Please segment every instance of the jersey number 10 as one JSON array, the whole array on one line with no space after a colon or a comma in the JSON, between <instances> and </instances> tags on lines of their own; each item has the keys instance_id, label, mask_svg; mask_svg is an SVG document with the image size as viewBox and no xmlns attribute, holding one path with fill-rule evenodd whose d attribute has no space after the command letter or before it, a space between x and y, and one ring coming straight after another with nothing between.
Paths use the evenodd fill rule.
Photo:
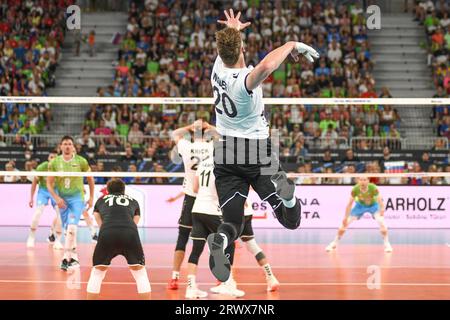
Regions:
<instances>
[{"instance_id":1,"label":"jersey number 10","mask_svg":"<svg viewBox=\"0 0 450 320\"><path fill-rule=\"evenodd\" d=\"M113 206L114 202L114 199L117 205L124 206L128 206L129 204L129 200L127 198L123 197L110 197L105 201L110 207Z\"/></svg>"}]
</instances>

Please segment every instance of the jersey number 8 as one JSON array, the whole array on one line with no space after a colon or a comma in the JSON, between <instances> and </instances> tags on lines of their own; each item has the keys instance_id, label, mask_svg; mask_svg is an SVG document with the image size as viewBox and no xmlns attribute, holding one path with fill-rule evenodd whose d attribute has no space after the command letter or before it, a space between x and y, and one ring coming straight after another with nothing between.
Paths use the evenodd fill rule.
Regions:
<instances>
[{"instance_id":1,"label":"jersey number 8","mask_svg":"<svg viewBox=\"0 0 450 320\"><path fill-rule=\"evenodd\" d=\"M70 189L71 179L69 178L65 178L64 181L64 185L66 189Z\"/></svg>"},{"instance_id":2,"label":"jersey number 8","mask_svg":"<svg viewBox=\"0 0 450 320\"><path fill-rule=\"evenodd\" d=\"M237 116L237 111L236 107L234 103L228 95L224 92L223 92L221 96L219 89L215 85L213 88L214 92L217 92L217 97L213 104L215 104L217 113L222 114L224 114L222 110L218 108L218 104L221 102L226 115L231 118L233 118ZM227 102L228 99L228 104L230 105L231 111L231 113L228 109Z\"/></svg>"}]
</instances>

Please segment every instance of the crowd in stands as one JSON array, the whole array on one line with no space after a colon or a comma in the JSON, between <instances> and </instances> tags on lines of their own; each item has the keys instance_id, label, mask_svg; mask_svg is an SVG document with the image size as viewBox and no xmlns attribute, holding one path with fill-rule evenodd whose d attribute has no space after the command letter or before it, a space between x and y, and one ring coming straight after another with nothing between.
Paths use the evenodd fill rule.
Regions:
<instances>
[{"instance_id":1,"label":"crowd in stands","mask_svg":"<svg viewBox=\"0 0 450 320\"><path fill-rule=\"evenodd\" d=\"M387 87L376 93L372 69L374 68L363 9L359 1L279 1L257 0L209 1L205 0L191 1L172 0L168 1L147 0L130 2L127 30L121 39L112 84L97 90L98 96L113 97L213 97L210 80L211 70L216 56L215 33L218 29L217 20L223 17L223 8L230 7L242 12L242 19L252 23L243 33L247 64L255 66L270 51L288 41L301 41L311 45L321 53L320 61L310 65L306 60L286 62L262 84L265 97L359 97L363 98L392 97ZM321 166L317 170L308 159L308 151L322 149L382 150L387 147L394 150L402 147L400 132L401 120L396 109L391 106L334 106L287 105L274 107L267 116L273 129L281 131L281 156L301 158L299 170L343 171L374 172L385 169L381 164L345 165L339 168ZM120 152L125 171L150 171L177 170L176 166L169 168L164 164L170 163L170 155L174 145L170 138L171 132L200 118L211 123L215 123L213 106L207 105L124 105L93 105L86 114L84 125L77 143L78 152L90 158L94 169L103 170L105 166L99 158ZM164 183L167 179L134 179L126 182L147 183ZM448 170L444 166L435 170Z\"/></svg>"},{"instance_id":2,"label":"crowd in stands","mask_svg":"<svg viewBox=\"0 0 450 320\"><path fill-rule=\"evenodd\" d=\"M65 22L65 9L74 1L68 0L42 0L38 1L0 0L0 96L40 96L46 94L46 89L55 85L55 70L61 54L60 48L64 38ZM8 133L13 134L35 134L41 132L45 126L49 126L51 115L48 105L12 104L0 104L0 134Z\"/></svg>"},{"instance_id":3,"label":"crowd in stands","mask_svg":"<svg viewBox=\"0 0 450 320\"><path fill-rule=\"evenodd\" d=\"M431 68L433 76L433 81L436 88L436 93L433 98L448 98L450 94L450 64L449 60L450 46L450 5L449 1L442 0L426 1L418 1L414 9L415 19L424 27L427 38L426 47L428 51L428 63ZM432 114L432 120L435 124L437 128L437 135L443 137L450 139L450 106L444 105L435 107Z\"/></svg>"},{"instance_id":4,"label":"crowd in stands","mask_svg":"<svg viewBox=\"0 0 450 320\"><path fill-rule=\"evenodd\" d=\"M111 86L98 89L98 96L191 97L213 97L210 79L212 66L216 55L214 34L217 30L216 21L222 16L222 9L229 5L242 12L243 19L252 23L244 32L247 65L256 65L271 50L290 40L301 41L313 45L321 54L321 60L313 65L305 61L286 63L263 83L265 97L362 97L367 98L392 97L386 87L379 94L375 90L375 81L372 75L373 66L363 10L360 4L342 5L335 1L249 1L239 0L232 3L203 1L189 2L177 1L145 1L141 6L131 1L127 30L121 42L115 74ZM362 106L326 107L295 105L285 105L272 111L270 117L272 128L281 131L283 138L283 153L291 155L302 154L313 148L348 148L352 136L360 139L352 146L356 149L380 149L387 145L392 148L400 148L399 132L400 118L396 110L390 106ZM209 122L214 122L214 111L212 106L191 106L153 105L147 106L111 105L107 106L94 106L86 115L83 135L107 135L103 142L116 146L125 136L133 148L144 147L150 143L165 146L172 130L201 118Z\"/></svg>"}]
</instances>

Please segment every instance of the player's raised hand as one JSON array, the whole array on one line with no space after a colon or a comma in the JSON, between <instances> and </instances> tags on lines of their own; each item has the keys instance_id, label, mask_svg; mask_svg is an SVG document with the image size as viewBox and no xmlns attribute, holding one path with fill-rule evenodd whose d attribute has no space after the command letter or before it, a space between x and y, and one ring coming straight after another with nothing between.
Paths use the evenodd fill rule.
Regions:
<instances>
[{"instance_id":1,"label":"player's raised hand","mask_svg":"<svg viewBox=\"0 0 450 320\"><path fill-rule=\"evenodd\" d=\"M307 58L309 62L314 63L314 59L319 59L320 55L315 49L301 42L296 42L295 47L295 48L291 53L292 56L297 63L298 59L298 55L296 54L300 54Z\"/></svg>"},{"instance_id":2,"label":"player's raised hand","mask_svg":"<svg viewBox=\"0 0 450 320\"><path fill-rule=\"evenodd\" d=\"M226 15L227 20L218 20L218 24L223 24L230 28L234 28L238 30L242 30L251 24L251 22L242 23L239 19L242 12L238 12L236 16L234 16L233 8L228 10L230 11L224 10L225 17Z\"/></svg>"}]
</instances>

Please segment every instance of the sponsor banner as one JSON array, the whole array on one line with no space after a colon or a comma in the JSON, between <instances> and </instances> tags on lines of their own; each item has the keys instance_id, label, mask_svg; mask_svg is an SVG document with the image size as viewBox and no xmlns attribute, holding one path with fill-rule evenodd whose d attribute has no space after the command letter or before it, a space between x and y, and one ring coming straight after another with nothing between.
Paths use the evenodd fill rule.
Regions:
<instances>
[{"instance_id":1,"label":"sponsor banner","mask_svg":"<svg viewBox=\"0 0 450 320\"><path fill-rule=\"evenodd\" d=\"M389 228L450 228L450 186L379 186L386 209L385 218ZM301 228L337 228L343 219L346 207L350 199L351 186L297 186L296 194L302 204L302 219ZM139 226L154 227L173 227L177 225L183 201L183 197L169 204L168 199L180 193L182 187L170 185L129 185L126 190L127 194L133 197L140 203L142 216ZM34 210L28 207L31 184L0 184L0 196L2 207L0 218L0 225L10 225L29 226ZM247 200L254 212L254 228L283 228L274 217L269 203L261 201L255 192L251 191ZM350 227L359 228L378 228L377 224L371 217L368 213ZM41 225L50 225L54 212L51 207L47 205L41 219ZM100 190L103 186L96 186L96 199L101 195Z\"/></svg>"}]
</instances>

